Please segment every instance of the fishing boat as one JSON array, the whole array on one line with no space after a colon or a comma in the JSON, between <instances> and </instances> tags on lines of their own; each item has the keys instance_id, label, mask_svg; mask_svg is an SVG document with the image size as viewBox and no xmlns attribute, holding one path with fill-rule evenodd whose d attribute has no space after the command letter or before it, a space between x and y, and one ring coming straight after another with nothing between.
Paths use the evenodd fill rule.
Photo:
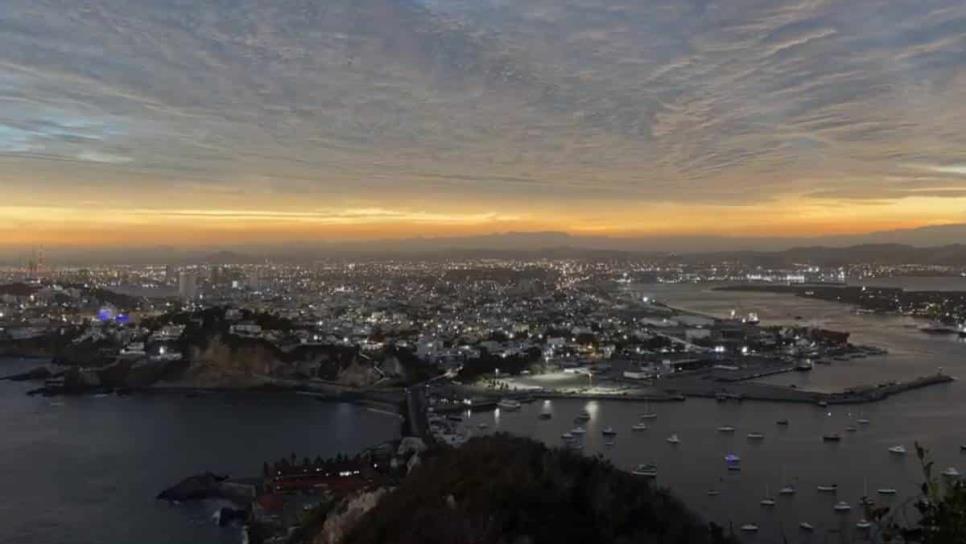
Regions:
<instances>
[{"instance_id":1,"label":"fishing boat","mask_svg":"<svg viewBox=\"0 0 966 544\"><path fill-rule=\"evenodd\" d=\"M811 524L807 522L804 521L799 524L800 529L804 531L810 532L814 531L814 526Z\"/></svg>"},{"instance_id":2,"label":"fishing boat","mask_svg":"<svg viewBox=\"0 0 966 544\"><path fill-rule=\"evenodd\" d=\"M680 440L677 434L671 434L666 440L668 443L673 444L679 444Z\"/></svg>"},{"instance_id":3,"label":"fishing boat","mask_svg":"<svg viewBox=\"0 0 966 544\"><path fill-rule=\"evenodd\" d=\"M907 452L906 448L902 445L897 445L892 447L888 448L888 451L893 454L900 455L905 455Z\"/></svg>"},{"instance_id":4,"label":"fishing boat","mask_svg":"<svg viewBox=\"0 0 966 544\"><path fill-rule=\"evenodd\" d=\"M641 422L632 426L631 429L634 431L643 431L647 429L647 425L645 423Z\"/></svg>"},{"instance_id":5,"label":"fishing boat","mask_svg":"<svg viewBox=\"0 0 966 544\"><path fill-rule=\"evenodd\" d=\"M881 488L877 490L877 493L881 495L893 495L897 494L897 490L893 488Z\"/></svg>"},{"instance_id":6,"label":"fishing boat","mask_svg":"<svg viewBox=\"0 0 966 544\"><path fill-rule=\"evenodd\" d=\"M640 464L632 470L632 474L636 476L640 476L649 478L653 478L657 476L657 466L653 464Z\"/></svg>"},{"instance_id":7,"label":"fishing boat","mask_svg":"<svg viewBox=\"0 0 966 544\"><path fill-rule=\"evenodd\" d=\"M613 428L608 426L601 430L602 435L607 436L615 436L618 434L617 433Z\"/></svg>"},{"instance_id":8,"label":"fishing boat","mask_svg":"<svg viewBox=\"0 0 966 544\"><path fill-rule=\"evenodd\" d=\"M837 442L841 441L841 435L837 433L829 433L831 434L826 434L822 436L823 441L828 442Z\"/></svg>"},{"instance_id":9,"label":"fishing boat","mask_svg":"<svg viewBox=\"0 0 966 544\"><path fill-rule=\"evenodd\" d=\"M747 523L749 524L745 524L740 527L741 531L746 532L756 532L759 530L759 526L757 524L751 523Z\"/></svg>"},{"instance_id":10,"label":"fishing boat","mask_svg":"<svg viewBox=\"0 0 966 544\"><path fill-rule=\"evenodd\" d=\"M846 512L851 510L851 505L844 501L838 501L832 508L837 512Z\"/></svg>"},{"instance_id":11,"label":"fishing boat","mask_svg":"<svg viewBox=\"0 0 966 544\"><path fill-rule=\"evenodd\" d=\"M752 441L756 441L764 439L764 434L755 432L752 432L747 434L747 439Z\"/></svg>"},{"instance_id":12,"label":"fishing boat","mask_svg":"<svg viewBox=\"0 0 966 544\"><path fill-rule=\"evenodd\" d=\"M497 405L501 410L512 411L516 411L521 409L521 402L511 399L501 399Z\"/></svg>"},{"instance_id":13,"label":"fishing boat","mask_svg":"<svg viewBox=\"0 0 966 544\"><path fill-rule=\"evenodd\" d=\"M827 493L836 493L838 488L837 484L828 484L826 485L818 485L816 489L818 492Z\"/></svg>"},{"instance_id":14,"label":"fishing boat","mask_svg":"<svg viewBox=\"0 0 966 544\"><path fill-rule=\"evenodd\" d=\"M735 431L735 427L727 425L725 426L721 426L716 429L720 433L734 433Z\"/></svg>"}]
</instances>

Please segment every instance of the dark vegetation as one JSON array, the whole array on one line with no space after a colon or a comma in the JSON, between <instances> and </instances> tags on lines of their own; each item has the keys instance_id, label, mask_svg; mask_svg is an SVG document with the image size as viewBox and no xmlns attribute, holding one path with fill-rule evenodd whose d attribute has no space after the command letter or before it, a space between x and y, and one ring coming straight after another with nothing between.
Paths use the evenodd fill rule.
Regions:
<instances>
[{"instance_id":1,"label":"dark vegetation","mask_svg":"<svg viewBox=\"0 0 966 544\"><path fill-rule=\"evenodd\" d=\"M735 542L718 527L703 522L666 491L654 488L646 481L619 470L601 458L589 458L569 451L549 448L532 440L503 435L473 439L460 449L443 449L428 459L360 521L344 541L348 544L366 544L423 543L427 544L548 543L726 543Z\"/></svg>"}]
</instances>

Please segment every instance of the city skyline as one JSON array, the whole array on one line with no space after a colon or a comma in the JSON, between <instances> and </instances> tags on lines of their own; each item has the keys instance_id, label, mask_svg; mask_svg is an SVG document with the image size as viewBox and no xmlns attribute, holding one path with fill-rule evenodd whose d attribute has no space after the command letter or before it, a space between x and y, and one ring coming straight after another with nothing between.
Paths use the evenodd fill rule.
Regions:
<instances>
[{"instance_id":1,"label":"city skyline","mask_svg":"<svg viewBox=\"0 0 966 544\"><path fill-rule=\"evenodd\" d=\"M92 2L82 6L14 0L0 26L0 216L0 249L18 251L33 247L203 246L480 235L500 232L557 231L584 236L673 238L677 237L806 238L966 223L966 75L964 71L966 6L948 0L928 2L659 2L350 1L177 5L160 2Z\"/></svg>"}]
</instances>

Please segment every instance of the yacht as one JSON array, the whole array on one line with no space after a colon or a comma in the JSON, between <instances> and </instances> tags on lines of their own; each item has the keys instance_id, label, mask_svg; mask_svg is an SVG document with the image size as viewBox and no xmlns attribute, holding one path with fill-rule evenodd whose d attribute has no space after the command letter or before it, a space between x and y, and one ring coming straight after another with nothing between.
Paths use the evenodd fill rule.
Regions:
<instances>
[{"instance_id":1,"label":"yacht","mask_svg":"<svg viewBox=\"0 0 966 544\"><path fill-rule=\"evenodd\" d=\"M679 444L680 440L677 434L671 434L666 440L668 443L673 444Z\"/></svg>"},{"instance_id":2,"label":"yacht","mask_svg":"<svg viewBox=\"0 0 966 544\"><path fill-rule=\"evenodd\" d=\"M608 426L601 430L602 435L607 436L615 436L618 434L617 433L613 428Z\"/></svg>"},{"instance_id":3,"label":"yacht","mask_svg":"<svg viewBox=\"0 0 966 544\"><path fill-rule=\"evenodd\" d=\"M835 493L838 488L837 484L832 483L834 484L822 485L817 486L817 491L825 493Z\"/></svg>"},{"instance_id":4,"label":"yacht","mask_svg":"<svg viewBox=\"0 0 966 544\"><path fill-rule=\"evenodd\" d=\"M833 509L837 512L846 512L851 510L851 505L844 501L839 501L834 505Z\"/></svg>"},{"instance_id":5,"label":"yacht","mask_svg":"<svg viewBox=\"0 0 966 544\"><path fill-rule=\"evenodd\" d=\"M747 434L747 439L755 441L756 440L761 440L764 438L764 434L755 432L752 432Z\"/></svg>"},{"instance_id":6,"label":"yacht","mask_svg":"<svg viewBox=\"0 0 966 544\"><path fill-rule=\"evenodd\" d=\"M865 530L869 529L872 525L869 521L864 518L861 518L856 524L856 528L861 530Z\"/></svg>"},{"instance_id":7,"label":"yacht","mask_svg":"<svg viewBox=\"0 0 966 544\"><path fill-rule=\"evenodd\" d=\"M721 426L717 428L717 431L721 433L734 433L735 431L735 427L725 425L727 426Z\"/></svg>"},{"instance_id":8,"label":"yacht","mask_svg":"<svg viewBox=\"0 0 966 544\"><path fill-rule=\"evenodd\" d=\"M783 487L782 487L779 492L780 495L788 496L793 495L796 493L796 488L792 485L787 485Z\"/></svg>"},{"instance_id":9,"label":"yacht","mask_svg":"<svg viewBox=\"0 0 966 544\"><path fill-rule=\"evenodd\" d=\"M631 473L636 476L641 476L649 478L653 478L657 476L657 466L653 464L639 464Z\"/></svg>"},{"instance_id":10,"label":"yacht","mask_svg":"<svg viewBox=\"0 0 966 544\"><path fill-rule=\"evenodd\" d=\"M561 435L562 440L571 440L574 438L574 434L570 432L566 432Z\"/></svg>"},{"instance_id":11,"label":"yacht","mask_svg":"<svg viewBox=\"0 0 966 544\"><path fill-rule=\"evenodd\" d=\"M804 531L810 532L814 531L814 527L812 524L802 521L799 525L800 529Z\"/></svg>"},{"instance_id":12,"label":"yacht","mask_svg":"<svg viewBox=\"0 0 966 544\"><path fill-rule=\"evenodd\" d=\"M501 399L497 405L501 410L512 411L516 411L521 409L521 402L511 399Z\"/></svg>"},{"instance_id":13,"label":"yacht","mask_svg":"<svg viewBox=\"0 0 966 544\"><path fill-rule=\"evenodd\" d=\"M753 523L748 523L750 524L746 524L742 525L740 529L744 532L756 532L760 529L758 525Z\"/></svg>"},{"instance_id":14,"label":"yacht","mask_svg":"<svg viewBox=\"0 0 966 544\"><path fill-rule=\"evenodd\" d=\"M877 493L881 495L893 495L897 494L897 490L893 488L881 488L877 490Z\"/></svg>"},{"instance_id":15,"label":"yacht","mask_svg":"<svg viewBox=\"0 0 966 544\"><path fill-rule=\"evenodd\" d=\"M823 441L828 442L837 442L841 441L841 435L837 433L832 433L830 434L826 434L822 436Z\"/></svg>"},{"instance_id":16,"label":"yacht","mask_svg":"<svg viewBox=\"0 0 966 544\"><path fill-rule=\"evenodd\" d=\"M899 455L905 455L907 452L906 448L902 445L898 445L888 448L888 452Z\"/></svg>"},{"instance_id":17,"label":"yacht","mask_svg":"<svg viewBox=\"0 0 966 544\"><path fill-rule=\"evenodd\" d=\"M635 431L643 431L647 429L647 425L645 423L641 422L632 426L632 430Z\"/></svg>"}]
</instances>

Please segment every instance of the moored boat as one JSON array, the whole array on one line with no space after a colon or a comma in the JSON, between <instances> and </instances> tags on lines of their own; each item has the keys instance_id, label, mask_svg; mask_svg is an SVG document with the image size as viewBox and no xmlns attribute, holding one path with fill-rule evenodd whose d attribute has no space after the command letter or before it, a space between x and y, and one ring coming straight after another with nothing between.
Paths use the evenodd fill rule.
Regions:
<instances>
[{"instance_id":1,"label":"moored boat","mask_svg":"<svg viewBox=\"0 0 966 544\"><path fill-rule=\"evenodd\" d=\"M632 474L638 476L653 478L657 476L657 466L653 464L640 464L632 470Z\"/></svg>"},{"instance_id":2,"label":"moored boat","mask_svg":"<svg viewBox=\"0 0 966 544\"><path fill-rule=\"evenodd\" d=\"M881 488L877 490L877 493L881 495L893 495L897 494L897 490L893 488Z\"/></svg>"},{"instance_id":3,"label":"moored boat","mask_svg":"<svg viewBox=\"0 0 966 544\"><path fill-rule=\"evenodd\" d=\"M720 433L726 433L726 434L735 432L735 427L728 425L724 425L726 426L719 426L716 430Z\"/></svg>"},{"instance_id":4,"label":"moored boat","mask_svg":"<svg viewBox=\"0 0 966 544\"><path fill-rule=\"evenodd\" d=\"M764 434L755 432L752 432L747 434L747 439L752 441L763 440L764 438Z\"/></svg>"},{"instance_id":5,"label":"moored boat","mask_svg":"<svg viewBox=\"0 0 966 544\"><path fill-rule=\"evenodd\" d=\"M750 523L742 525L740 529L744 532L756 532L759 530L759 526L753 523Z\"/></svg>"},{"instance_id":6,"label":"moored boat","mask_svg":"<svg viewBox=\"0 0 966 544\"><path fill-rule=\"evenodd\" d=\"M906 448L902 445L897 445L892 447L888 448L888 451L893 454L900 455L905 455L907 452Z\"/></svg>"},{"instance_id":7,"label":"moored boat","mask_svg":"<svg viewBox=\"0 0 966 544\"><path fill-rule=\"evenodd\" d=\"M679 444L680 440L677 434L671 434L666 440L668 443L673 444Z\"/></svg>"},{"instance_id":8,"label":"moored boat","mask_svg":"<svg viewBox=\"0 0 966 544\"><path fill-rule=\"evenodd\" d=\"M634 425L630 428L634 431L643 431L647 429L647 425L645 423L641 422Z\"/></svg>"},{"instance_id":9,"label":"moored boat","mask_svg":"<svg viewBox=\"0 0 966 544\"><path fill-rule=\"evenodd\" d=\"M841 441L841 437L842 436L837 433L829 433L831 434L826 434L822 436L823 441L828 442L837 442Z\"/></svg>"},{"instance_id":10,"label":"moored boat","mask_svg":"<svg viewBox=\"0 0 966 544\"><path fill-rule=\"evenodd\" d=\"M613 428L608 426L601 430L602 435L607 436L615 436L618 434L617 433Z\"/></svg>"},{"instance_id":11,"label":"moored boat","mask_svg":"<svg viewBox=\"0 0 966 544\"><path fill-rule=\"evenodd\" d=\"M832 483L834 484L818 485L816 489L819 492L828 493L832 493L836 492L838 488L837 484Z\"/></svg>"},{"instance_id":12,"label":"moored boat","mask_svg":"<svg viewBox=\"0 0 966 544\"><path fill-rule=\"evenodd\" d=\"M837 512L846 512L851 510L851 505L844 501L838 501L832 508Z\"/></svg>"},{"instance_id":13,"label":"moored boat","mask_svg":"<svg viewBox=\"0 0 966 544\"><path fill-rule=\"evenodd\" d=\"M521 402L511 399L501 399L497 405L501 410L512 411L516 411L521 409Z\"/></svg>"},{"instance_id":14,"label":"moored boat","mask_svg":"<svg viewBox=\"0 0 966 544\"><path fill-rule=\"evenodd\" d=\"M804 521L799 524L800 529L804 531L810 532L814 530L814 526L811 524L807 522Z\"/></svg>"}]
</instances>

